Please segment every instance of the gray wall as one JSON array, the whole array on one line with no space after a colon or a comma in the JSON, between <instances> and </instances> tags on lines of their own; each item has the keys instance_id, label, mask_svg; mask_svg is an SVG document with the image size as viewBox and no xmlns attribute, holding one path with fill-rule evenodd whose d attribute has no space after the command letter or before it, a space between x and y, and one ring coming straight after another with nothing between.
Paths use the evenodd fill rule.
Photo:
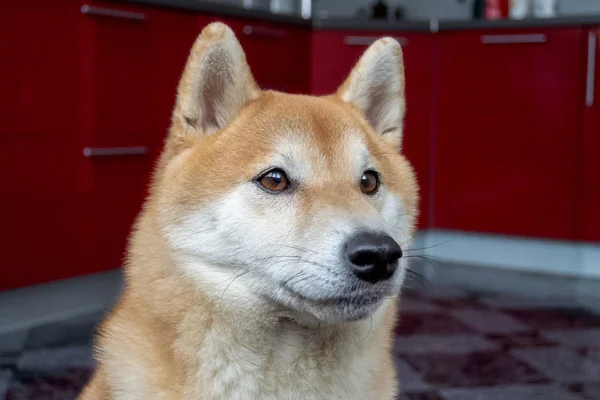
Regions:
<instances>
[{"instance_id":1,"label":"gray wall","mask_svg":"<svg viewBox=\"0 0 600 400\"><path fill-rule=\"evenodd\" d=\"M470 19L474 0L385 0L392 10L398 5L403 5L405 8L406 17L410 19L428 19L432 18L445 19ZM326 14L331 18L352 17L360 7L365 7L369 8L374 2L374 0L313 0L313 15L316 16ZM559 0L559 13L566 15L579 15L600 14L600 0Z\"/></svg>"},{"instance_id":2,"label":"gray wall","mask_svg":"<svg viewBox=\"0 0 600 400\"><path fill-rule=\"evenodd\" d=\"M455 0L385 0L389 7L393 10L400 4L405 8L406 19L428 19L433 18L456 19L468 19L471 15L472 5L475 0L465 0L461 1ZM360 7L365 7L369 9L374 2L373 0L313 0L313 15L316 16L326 14L331 18L352 17Z\"/></svg>"},{"instance_id":3,"label":"gray wall","mask_svg":"<svg viewBox=\"0 0 600 400\"><path fill-rule=\"evenodd\" d=\"M600 14L600 0L559 0L559 13L566 15L581 15L596 14Z\"/></svg>"}]
</instances>

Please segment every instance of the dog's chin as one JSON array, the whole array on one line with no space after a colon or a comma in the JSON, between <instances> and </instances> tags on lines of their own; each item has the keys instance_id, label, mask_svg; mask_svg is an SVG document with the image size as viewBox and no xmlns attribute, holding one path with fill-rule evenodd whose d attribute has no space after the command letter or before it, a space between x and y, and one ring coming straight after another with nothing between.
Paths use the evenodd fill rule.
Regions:
<instances>
[{"instance_id":1,"label":"dog's chin","mask_svg":"<svg viewBox=\"0 0 600 400\"><path fill-rule=\"evenodd\" d=\"M297 294L291 294L292 298L288 298L285 302L289 310L291 318L297 321L301 325L311 326L316 325L322 325L337 324L367 319L377 312L387 298L394 293L382 293L374 294L357 295L345 297L334 297L327 299L312 300Z\"/></svg>"},{"instance_id":2,"label":"dog's chin","mask_svg":"<svg viewBox=\"0 0 600 400\"><path fill-rule=\"evenodd\" d=\"M356 321L366 319L372 316L381 306L386 298L382 297L376 301L372 300L366 301L359 299L351 299L333 302L330 304L318 306L307 304L306 306L307 312L311 313L314 317L323 323L329 324L333 324Z\"/></svg>"},{"instance_id":3,"label":"dog's chin","mask_svg":"<svg viewBox=\"0 0 600 400\"><path fill-rule=\"evenodd\" d=\"M374 315L387 300L399 293L402 281L402 275L396 275L393 279L375 284L367 283L350 278L343 282L338 282L338 286L325 285L320 287L318 280L301 286L296 286L266 279L259 280L258 292L261 297L273 306L282 317L296 321L301 325L311 326L337 324L368 319Z\"/></svg>"}]
</instances>

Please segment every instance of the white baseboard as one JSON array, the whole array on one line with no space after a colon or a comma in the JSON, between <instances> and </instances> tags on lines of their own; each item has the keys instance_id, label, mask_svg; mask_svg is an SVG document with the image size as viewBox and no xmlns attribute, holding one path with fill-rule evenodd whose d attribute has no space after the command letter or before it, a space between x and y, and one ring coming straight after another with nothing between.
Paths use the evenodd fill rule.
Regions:
<instances>
[{"instance_id":1,"label":"white baseboard","mask_svg":"<svg viewBox=\"0 0 600 400\"><path fill-rule=\"evenodd\" d=\"M423 254L449 262L467 264L475 266L509 269L526 272L562 275L578 278L600 278L600 245L576 242L559 241L463 232L442 230L426 230L418 233L414 247L424 247Z\"/></svg>"},{"instance_id":2,"label":"white baseboard","mask_svg":"<svg viewBox=\"0 0 600 400\"><path fill-rule=\"evenodd\" d=\"M107 309L112 305L122 289L122 274L120 270L106 272L66 279L49 283L0 292L0 334L26 330L47 323L59 321Z\"/></svg>"}]
</instances>

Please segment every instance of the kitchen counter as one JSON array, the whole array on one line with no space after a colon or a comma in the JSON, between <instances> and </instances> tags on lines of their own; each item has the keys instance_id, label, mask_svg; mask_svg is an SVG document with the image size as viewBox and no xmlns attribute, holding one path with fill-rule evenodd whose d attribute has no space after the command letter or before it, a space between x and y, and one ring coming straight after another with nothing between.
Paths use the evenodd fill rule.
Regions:
<instances>
[{"instance_id":1,"label":"kitchen counter","mask_svg":"<svg viewBox=\"0 0 600 400\"><path fill-rule=\"evenodd\" d=\"M515 20L507 19L494 21L482 20L454 21L439 21L439 31L465 30L482 29L504 29L517 28L522 29L531 28L554 27L583 26L596 25L600 25L600 15L592 16L568 17L561 17L546 19L535 19Z\"/></svg>"},{"instance_id":2,"label":"kitchen counter","mask_svg":"<svg viewBox=\"0 0 600 400\"><path fill-rule=\"evenodd\" d=\"M547 19L536 19L514 20L508 19L492 21L486 20L470 20L440 21L436 20L422 21L400 21L394 22L369 20L329 19L315 19L312 24L314 29L319 30L361 30L384 31L426 31L431 32L446 31L488 29L520 29L550 27L581 26L596 25L600 25L600 15L586 17L563 17Z\"/></svg>"},{"instance_id":3,"label":"kitchen counter","mask_svg":"<svg viewBox=\"0 0 600 400\"><path fill-rule=\"evenodd\" d=\"M311 27L311 21L294 16L275 14L268 11L255 9L248 9L206 1L186 0L114 0L122 3L143 4L172 9L186 10L215 15L245 18L258 19L267 21L306 26Z\"/></svg>"},{"instance_id":4,"label":"kitchen counter","mask_svg":"<svg viewBox=\"0 0 600 400\"><path fill-rule=\"evenodd\" d=\"M313 19L312 25L314 30L361 30L384 31L406 31L429 32L435 27L435 21L395 21L391 22L387 21L369 20L343 19Z\"/></svg>"},{"instance_id":5,"label":"kitchen counter","mask_svg":"<svg viewBox=\"0 0 600 400\"><path fill-rule=\"evenodd\" d=\"M216 15L256 19L311 27L317 30L338 30L391 31L406 31L429 32L486 29L516 29L575 26L600 25L600 15L575 17L562 17L547 19L536 19L514 20L507 19L494 21L484 20L438 20L434 19L427 21L388 21L345 19L320 19L306 20L299 17L277 14L264 10L239 8L234 6L199 0L114 0L122 2L138 4L145 4L172 9L187 10Z\"/></svg>"}]
</instances>

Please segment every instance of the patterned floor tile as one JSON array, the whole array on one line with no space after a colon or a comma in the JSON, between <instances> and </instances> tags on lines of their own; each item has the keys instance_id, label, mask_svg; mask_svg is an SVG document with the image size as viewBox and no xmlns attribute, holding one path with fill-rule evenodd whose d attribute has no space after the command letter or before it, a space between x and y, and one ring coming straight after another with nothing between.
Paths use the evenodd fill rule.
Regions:
<instances>
[{"instance_id":1,"label":"patterned floor tile","mask_svg":"<svg viewBox=\"0 0 600 400\"><path fill-rule=\"evenodd\" d=\"M402 298L399 303L399 310L402 316L404 314L421 313L439 313L443 310L438 306L429 302L412 298Z\"/></svg>"},{"instance_id":2,"label":"patterned floor tile","mask_svg":"<svg viewBox=\"0 0 600 400\"><path fill-rule=\"evenodd\" d=\"M429 334L421 334L409 336L397 336L395 340L395 351L399 354L465 354L483 351L493 351L499 349L500 345L477 335L471 334L435 335Z\"/></svg>"},{"instance_id":3,"label":"patterned floor tile","mask_svg":"<svg viewBox=\"0 0 600 400\"><path fill-rule=\"evenodd\" d=\"M76 368L93 368L95 364L90 347L82 346L67 347L48 349L41 349L31 350L24 352L17 362L17 367L20 372L35 372L56 371L61 369Z\"/></svg>"},{"instance_id":4,"label":"patterned floor tile","mask_svg":"<svg viewBox=\"0 0 600 400\"><path fill-rule=\"evenodd\" d=\"M590 349L584 349L583 355L589 358L598 362L600 362L600 348L592 348Z\"/></svg>"},{"instance_id":5,"label":"patterned floor tile","mask_svg":"<svg viewBox=\"0 0 600 400\"><path fill-rule=\"evenodd\" d=\"M530 310L503 310L522 322L529 326L541 329L583 328L600 327L600 316L596 315L585 309L581 308L562 308L558 309Z\"/></svg>"},{"instance_id":6,"label":"patterned floor tile","mask_svg":"<svg viewBox=\"0 0 600 400\"><path fill-rule=\"evenodd\" d=\"M456 310L452 311L452 316L471 328L479 332L489 334L503 334L514 333L531 332L532 328L527 326L510 316L496 311L478 310L462 309L464 310Z\"/></svg>"},{"instance_id":7,"label":"patterned floor tile","mask_svg":"<svg viewBox=\"0 0 600 400\"><path fill-rule=\"evenodd\" d=\"M534 367L548 377L560 382L600 382L600 363L595 362L584 357L569 349L561 347L551 347L539 348L523 348L511 350L510 354L514 357Z\"/></svg>"},{"instance_id":8,"label":"patterned floor tile","mask_svg":"<svg viewBox=\"0 0 600 400\"><path fill-rule=\"evenodd\" d=\"M399 317L399 321L395 331L396 334L402 336L416 334L446 334L446 335L458 333L469 333L472 331L463 324L450 316L442 314L404 314Z\"/></svg>"},{"instance_id":9,"label":"patterned floor tile","mask_svg":"<svg viewBox=\"0 0 600 400\"><path fill-rule=\"evenodd\" d=\"M529 365L513 358L505 352L490 352L488 353L476 353L465 355L406 355L407 359L423 377L426 382L438 387L470 387L515 384L549 382L547 378Z\"/></svg>"},{"instance_id":10,"label":"patterned floor tile","mask_svg":"<svg viewBox=\"0 0 600 400\"><path fill-rule=\"evenodd\" d=\"M488 308L484 305L477 302L475 298L447 298L443 299L436 299L432 302L448 311L456 309L476 309L487 310Z\"/></svg>"},{"instance_id":11,"label":"patterned floor tile","mask_svg":"<svg viewBox=\"0 0 600 400\"><path fill-rule=\"evenodd\" d=\"M441 390L442 396L445 400L583 400L578 395L571 393L560 387L553 385L512 385L510 386L502 386L479 388L467 388L447 389Z\"/></svg>"},{"instance_id":12,"label":"patterned floor tile","mask_svg":"<svg viewBox=\"0 0 600 400\"><path fill-rule=\"evenodd\" d=\"M489 307L496 309L554 309L575 307L577 303L575 299L571 297L559 298L547 298L543 297L539 298L533 297L528 298L524 297L494 296L482 296L477 301Z\"/></svg>"},{"instance_id":13,"label":"patterned floor tile","mask_svg":"<svg viewBox=\"0 0 600 400\"><path fill-rule=\"evenodd\" d=\"M5 400L75 400L83 387L88 381L91 375L92 371L88 369L70 369L65 371L56 372L46 375L37 376L31 379L25 379L15 383L11 386Z\"/></svg>"},{"instance_id":14,"label":"patterned floor tile","mask_svg":"<svg viewBox=\"0 0 600 400\"><path fill-rule=\"evenodd\" d=\"M575 393L576 393L581 397L587 400L596 400L600 399L600 383L577 383L570 386L570 390Z\"/></svg>"},{"instance_id":15,"label":"patterned floor tile","mask_svg":"<svg viewBox=\"0 0 600 400\"><path fill-rule=\"evenodd\" d=\"M593 328L589 329L567 329L561 330L543 331L540 333L543 337L561 344L568 347L579 348L596 348L600 349L600 328Z\"/></svg>"},{"instance_id":16,"label":"patterned floor tile","mask_svg":"<svg viewBox=\"0 0 600 400\"><path fill-rule=\"evenodd\" d=\"M12 380L12 372L9 370L0 370L0 399L4 399L8 390L9 387Z\"/></svg>"},{"instance_id":17,"label":"patterned floor tile","mask_svg":"<svg viewBox=\"0 0 600 400\"><path fill-rule=\"evenodd\" d=\"M425 392L423 393L407 393L402 396L404 397L400 397L400 400L444 400L441 396L434 392Z\"/></svg>"},{"instance_id":18,"label":"patterned floor tile","mask_svg":"<svg viewBox=\"0 0 600 400\"><path fill-rule=\"evenodd\" d=\"M398 380L400 387L403 392L426 392L434 389L430 385L423 381L422 377L419 373L415 371L413 367L404 360L399 357L396 361Z\"/></svg>"},{"instance_id":19,"label":"patterned floor tile","mask_svg":"<svg viewBox=\"0 0 600 400\"><path fill-rule=\"evenodd\" d=\"M556 345L556 343L545 338L539 336L537 332L530 333L519 334L497 335L487 335L488 339L501 344L504 348L508 349L516 347L531 347L552 346Z\"/></svg>"}]
</instances>

